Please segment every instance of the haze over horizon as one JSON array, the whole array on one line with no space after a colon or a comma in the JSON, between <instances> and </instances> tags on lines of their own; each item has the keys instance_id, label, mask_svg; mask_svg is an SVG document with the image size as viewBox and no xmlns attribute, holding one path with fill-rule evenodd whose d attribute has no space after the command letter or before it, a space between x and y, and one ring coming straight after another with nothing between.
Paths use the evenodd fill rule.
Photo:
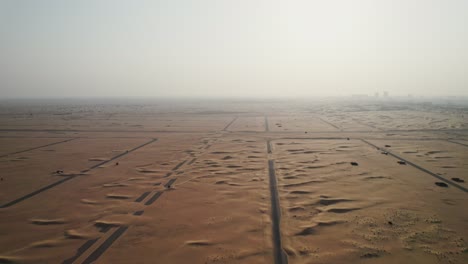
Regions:
<instances>
[{"instance_id":1,"label":"haze over horizon","mask_svg":"<svg viewBox=\"0 0 468 264\"><path fill-rule=\"evenodd\" d=\"M391 95L404 96L411 94L417 96L468 96L468 15L468 1L458 0L394 0L272 1L225 1L215 0L193 1L178 0L164 1L33 1L17 0L0 2L0 92L2 98L30 97L123 97L128 96L175 97L286 97L329 96L381 93L387 90Z\"/></svg>"}]
</instances>

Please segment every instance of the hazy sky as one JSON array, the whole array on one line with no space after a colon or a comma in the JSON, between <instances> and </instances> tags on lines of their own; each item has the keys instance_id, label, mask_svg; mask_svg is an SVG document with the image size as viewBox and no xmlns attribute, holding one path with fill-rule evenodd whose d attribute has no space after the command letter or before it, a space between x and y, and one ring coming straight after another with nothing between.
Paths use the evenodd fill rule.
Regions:
<instances>
[{"instance_id":1,"label":"hazy sky","mask_svg":"<svg viewBox=\"0 0 468 264\"><path fill-rule=\"evenodd\" d=\"M216 0L118 1L82 0L72 1L2 0L0 4L0 97L140 96L237 96L296 96L370 94L387 90L392 95L468 95L468 0L285 0Z\"/></svg>"}]
</instances>

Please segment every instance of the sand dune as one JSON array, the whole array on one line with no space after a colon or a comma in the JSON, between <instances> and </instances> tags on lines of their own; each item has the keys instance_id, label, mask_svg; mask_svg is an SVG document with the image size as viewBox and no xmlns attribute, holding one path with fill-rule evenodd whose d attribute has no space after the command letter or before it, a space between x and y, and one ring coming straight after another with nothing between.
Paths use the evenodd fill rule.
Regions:
<instances>
[{"instance_id":1,"label":"sand dune","mask_svg":"<svg viewBox=\"0 0 468 264\"><path fill-rule=\"evenodd\" d=\"M30 222L37 225L52 225L63 224L65 223L65 219L31 219Z\"/></svg>"},{"instance_id":2,"label":"sand dune","mask_svg":"<svg viewBox=\"0 0 468 264\"><path fill-rule=\"evenodd\" d=\"M132 196L123 194L119 194L111 193L112 194L107 194L106 197L112 199L128 199L132 198Z\"/></svg>"},{"instance_id":3,"label":"sand dune","mask_svg":"<svg viewBox=\"0 0 468 264\"><path fill-rule=\"evenodd\" d=\"M185 245L192 246L211 246L216 244L208 240L189 240L191 241L187 241L186 240Z\"/></svg>"}]
</instances>

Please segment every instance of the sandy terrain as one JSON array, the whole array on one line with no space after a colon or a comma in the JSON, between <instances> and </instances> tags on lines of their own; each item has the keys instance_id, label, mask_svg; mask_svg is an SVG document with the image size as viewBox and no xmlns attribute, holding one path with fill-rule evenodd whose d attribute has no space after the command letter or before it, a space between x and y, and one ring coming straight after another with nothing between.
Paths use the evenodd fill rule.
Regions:
<instances>
[{"instance_id":1,"label":"sandy terrain","mask_svg":"<svg viewBox=\"0 0 468 264\"><path fill-rule=\"evenodd\" d=\"M0 263L468 263L468 195L468 108L404 103L300 102L295 104L283 102L134 102L130 103L30 102L24 103L2 103L0 117Z\"/></svg>"}]
</instances>

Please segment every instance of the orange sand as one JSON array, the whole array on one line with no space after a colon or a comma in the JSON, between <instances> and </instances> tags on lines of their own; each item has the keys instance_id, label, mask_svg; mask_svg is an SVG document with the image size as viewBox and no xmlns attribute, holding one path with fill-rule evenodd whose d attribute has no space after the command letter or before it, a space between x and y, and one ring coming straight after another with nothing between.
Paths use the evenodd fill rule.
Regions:
<instances>
[{"instance_id":1,"label":"orange sand","mask_svg":"<svg viewBox=\"0 0 468 264\"><path fill-rule=\"evenodd\" d=\"M467 185L468 165L468 115L462 115L458 109L419 108L413 105L317 102L308 104L266 103L208 103L204 105L187 103L113 106L104 105L93 111L92 106L84 106L82 111L49 105L31 115L19 106L0 116L0 204L5 207L0 209L0 263L85 263L96 255L95 263L274 263L268 160L274 160L281 215L281 243L290 263L466 263L468 259L467 239L468 235ZM399 159L384 153L389 151L440 176L449 187L436 186L441 180L408 164L398 164ZM271 153L267 152L267 141L271 143ZM385 149L377 149L360 139Z\"/></svg>"}]
</instances>

